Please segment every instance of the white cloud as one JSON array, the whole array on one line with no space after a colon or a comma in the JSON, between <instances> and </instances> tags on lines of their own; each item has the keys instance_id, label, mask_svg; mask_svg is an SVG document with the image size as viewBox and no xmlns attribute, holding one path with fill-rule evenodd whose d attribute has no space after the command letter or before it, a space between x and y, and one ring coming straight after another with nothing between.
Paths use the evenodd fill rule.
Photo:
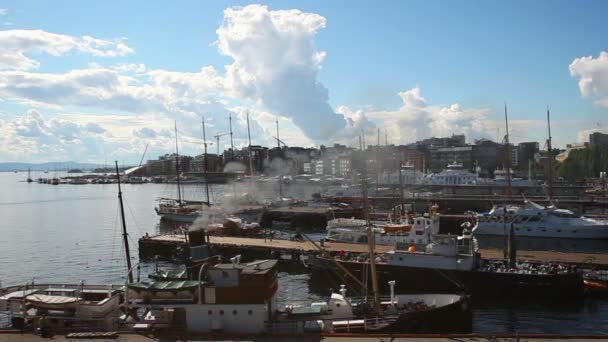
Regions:
<instances>
[{"instance_id":1,"label":"white cloud","mask_svg":"<svg viewBox=\"0 0 608 342\"><path fill-rule=\"evenodd\" d=\"M0 160L12 160L41 162L46 161L76 160L91 162L103 162L104 157L134 162L139 160L146 144L150 144L148 152L159 155L173 151L174 147L172 132L166 129L172 125L171 121L152 117L134 118L117 115L97 115L61 113L55 114L49 119L45 119L43 114L35 110L28 110L25 114L12 120L0 120L0 128L3 133L0 137ZM132 131L145 131L146 128L155 132L154 138L136 136ZM192 146L185 144L185 150L192 150Z\"/></svg>"},{"instance_id":2,"label":"white cloud","mask_svg":"<svg viewBox=\"0 0 608 342\"><path fill-rule=\"evenodd\" d=\"M580 57L573 60L569 67L571 76L579 78L579 89L583 97L593 98L597 104L604 107L608 107L608 52L602 51L596 59L592 56Z\"/></svg>"},{"instance_id":3,"label":"white cloud","mask_svg":"<svg viewBox=\"0 0 608 342\"><path fill-rule=\"evenodd\" d=\"M344 118L332 110L328 103L328 91L316 78L326 52L318 51L315 44L315 36L318 31L325 27L326 21L324 17L314 13L307 13L297 10L286 10L270 11L266 6L258 5L229 8L224 11L224 22L217 31L218 39L217 44L220 52L234 60L232 64L226 66L225 88L233 97L253 99L270 111L291 119L309 138L320 140L328 139L345 126Z\"/></svg>"},{"instance_id":4,"label":"white cloud","mask_svg":"<svg viewBox=\"0 0 608 342\"><path fill-rule=\"evenodd\" d=\"M586 129L579 131L577 135L577 142L581 143L585 142L589 142L589 135L595 132L599 132L601 133L608 134L608 128L602 127L595 127L597 128Z\"/></svg>"},{"instance_id":5,"label":"white cloud","mask_svg":"<svg viewBox=\"0 0 608 342\"><path fill-rule=\"evenodd\" d=\"M486 136L488 131L487 122L490 110L486 108L462 108L457 102L449 106L429 105L422 95L419 86L399 93L403 105L396 111L382 110L375 110L354 112L344 106L339 109L351 122L350 126L359 128L352 131L355 134L359 134L361 129L365 129L366 135L372 134L374 145L376 141L377 128L373 129L374 123L381 123L381 134L386 129L390 143L409 143L430 136L448 136L452 134L466 134L468 139ZM363 119L365 124L357 123Z\"/></svg>"},{"instance_id":6,"label":"white cloud","mask_svg":"<svg viewBox=\"0 0 608 342\"><path fill-rule=\"evenodd\" d=\"M7 14L8 13L8 9L4 8L0 8L0 16L3 16Z\"/></svg>"},{"instance_id":7,"label":"white cloud","mask_svg":"<svg viewBox=\"0 0 608 342\"><path fill-rule=\"evenodd\" d=\"M95 38L88 36L77 37L61 34L52 33L41 30L4 30L0 32L0 70L30 70L39 67L39 62L27 56L27 52L42 52L57 56L61 56L73 51L78 51L101 57L115 57L128 55L134 53L133 49L126 45L124 39L106 40Z\"/></svg>"}]
</instances>

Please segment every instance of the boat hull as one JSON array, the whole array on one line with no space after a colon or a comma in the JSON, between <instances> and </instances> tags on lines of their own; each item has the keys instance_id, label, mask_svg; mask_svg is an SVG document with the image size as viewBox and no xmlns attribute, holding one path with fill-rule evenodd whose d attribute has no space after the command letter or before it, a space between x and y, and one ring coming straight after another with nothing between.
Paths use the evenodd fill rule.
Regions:
<instances>
[{"instance_id":1,"label":"boat hull","mask_svg":"<svg viewBox=\"0 0 608 342\"><path fill-rule=\"evenodd\" d=\"M472 333L472 325L473 319L470 298L462 295L460 300L451 304L424 311L414 311L401 314L396 322L387 328L393 333L407 333L436 334L441 333L445 334L468 333Z\"/></svg>"},{"instance_id":2,"label":"boat hull","mask_svg":"<svg viewBox=\"0 0 608 342\"><path fill-rule=\"evenodd\" d=\"M519 224L514 224L516 237L531 237L554 238L583 239L608 239L608 224L588 225L562 225L556 224L534 225L527 226ZM481 235L504 236L505 232L505 227L502 222L484 222L478 224L473 230L474 235Z\"/></svg>"},{"instance_id":3,"label":"boat hull","mask_svg":"<svg viewBox=\"0 0 608 342\"><path fill-rule=\"evenodd\" d=\"M184 214L168 213L158 210L158 208L155 208L155 210L158 216L159 216L163 219L170 221L184 223L192 223L199 217L198 215L188 214Z\"/></svg>"},{"instance_id":4,"label":"boat hull","mask_svg":"<svg viewBox=\"0 0 608 342\"><path fill-rule=\"evenodd\" d=\"M422 293L427 292L455 292L464 290L471 295L497 297L503 296L524 297L557 297L582 295L584 291L582 275L576 273L560 274L526 274L476 271L462 271L440 270L429 268L401 266L396 266L385 264L377 264L376 268L382 292L388 293L388 287L387 282L393 280L397 282L396 288L401 292ZM332 260L320 257L313 257L310 261L311 268L316 271L329 271L330 274L343 276L345 272L341 271ZM367 263L346 261L337 261L356 277L363 277L366 272Z\"/></svg>"}]
</instances>

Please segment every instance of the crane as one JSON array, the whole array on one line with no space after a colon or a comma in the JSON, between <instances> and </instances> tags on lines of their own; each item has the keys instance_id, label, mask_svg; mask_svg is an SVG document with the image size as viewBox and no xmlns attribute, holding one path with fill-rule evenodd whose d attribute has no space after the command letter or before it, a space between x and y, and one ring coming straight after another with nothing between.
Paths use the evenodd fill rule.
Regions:
<instances>
[{"instance_id":1,"label":"crane","mask_svg":"<svg viewBox=\"0 0 608 342\"><path fill-rule=\"evenodd\" d=\"M217 154L219 158L220 151L220 147L219 143L220 141L220 137L226 136L227 135L231 135L231 133L219 133L213 137L216 138L217 146Z\"/></svg>"}]
</instances>

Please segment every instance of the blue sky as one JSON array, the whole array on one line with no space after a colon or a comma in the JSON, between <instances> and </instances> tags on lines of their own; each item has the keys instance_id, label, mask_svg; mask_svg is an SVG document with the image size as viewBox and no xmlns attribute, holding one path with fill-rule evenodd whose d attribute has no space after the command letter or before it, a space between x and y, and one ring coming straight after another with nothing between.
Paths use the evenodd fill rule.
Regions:
<instances>
[{"instance_id":1,"label":"blue sky","mask_svg":"<svg viewBox=\"0 0 608 342\"><path fill-rule=\"evenodd\" d=\"M47 73L59 77L73 70L110 68L131 63L145 65L145 71L159 70L178 73L180 89L172 95L190 96L192 92L181 92L187 86L198 90L201 83L183 83L184 73L197 73L208 65L218 75L204 106L199 98L185 104L179 99L167 99L161 107L142 102L138 94L126 106L122 92L109 101L94 102L97 95L83 99L72 93L63 102L40 97L40 88L27 91L0 90L0 128L14 130L22 152L48 154L54 150L60 158L99 160L101 151L129 159L146 139L163 140L173 119L186 126L183 139L197 139L192 117L206 115L214 132L226 130L225 112L231 111L242 119L243 111L251 111L259 143L271 144L270 129L278 116L288 144L314 145L335 141L350 143L362 129L372 135L376 127L387 128L392 142L404 143L431 135L466 133L470 139L486 136L495 139L502 120L503 101L508 103L514 141L545 140L544 113L547 105L551 106L554 138L559 146L578 141L591 129L605 130L608 107L608 62L599 55L608 48L605 20L608 4L604 1L397 1L365 2L349 1L263 2L267 9L254 12L278 20L268 29L243 30L245 37L239 37L241 27L256 28L257 24L241 17L251 3L219 1L181 1L174 4L155 2L0 1L6 13L0 16L0 31L35 30L72 37L90 36L116 43L120 38L132 52L103 56L79 46L58 53L27 45L24 55L40 64L36 67L20 68L9 65L2 68L2 56L16 52L0 50L0 70L25 72L28 78ZM292 15L274 11L298 9L314 23L281 27L278 23ZM77 131L90 123L99 124L106 133L72 132L61 137L66 122L78 123ZM226 25L225 9L236 7L233 29L222 39L215 30ZM252 77L254 83L233 84L224 67L233 64L239 75ZM134 78L129 94L150 81L146 73L119 72ZM19 156L9 152L8 142L0 143L0 159L12 160ZM45 135L42 140L31 132L19 136L33 121ZM273 34L287 30L297 31L273 45ZM326 114L330 133L314 130ZM125 118L120 133L111 123L115 118ZM134 138L143 127L157 133ZM154 152L161 153L166 142L154 142ZM179 115L167 108L167 101L180 110ZM80 150L69 146L76 142L88 147ZM233 47L222 52L220 40ZM321 84L321 88L306 88L312 81ZM263 56L252 50L265 45ZM589 55L573 68L572 62ZM317 60L315 56L323 51L325 56ZM586 89L578 83L586 78ZM297 97L286 89L297 89ZM314 100L298 102L303 96ZM308 119L309 112L321 113ZM346 128L340 121L347 118Z\"/></svg>"}]
</instances>

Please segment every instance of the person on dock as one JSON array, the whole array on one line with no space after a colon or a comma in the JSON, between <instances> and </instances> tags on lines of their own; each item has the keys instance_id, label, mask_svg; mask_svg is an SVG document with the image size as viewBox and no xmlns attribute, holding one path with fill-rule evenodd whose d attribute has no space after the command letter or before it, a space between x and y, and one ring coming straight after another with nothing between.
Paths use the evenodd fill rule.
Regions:
<instances>
[{"instance_id":1,"label":"person on dock","mask_svg":"<svg viewBox=\"0 0 608 342\"><path fill-rule=\"evenodd\" d=\"M38 323L40 334L41 337L45 338L49 338L53 337L53 333L47 317L44 313L39 319Z\"/></svg>"}]
</instances>

